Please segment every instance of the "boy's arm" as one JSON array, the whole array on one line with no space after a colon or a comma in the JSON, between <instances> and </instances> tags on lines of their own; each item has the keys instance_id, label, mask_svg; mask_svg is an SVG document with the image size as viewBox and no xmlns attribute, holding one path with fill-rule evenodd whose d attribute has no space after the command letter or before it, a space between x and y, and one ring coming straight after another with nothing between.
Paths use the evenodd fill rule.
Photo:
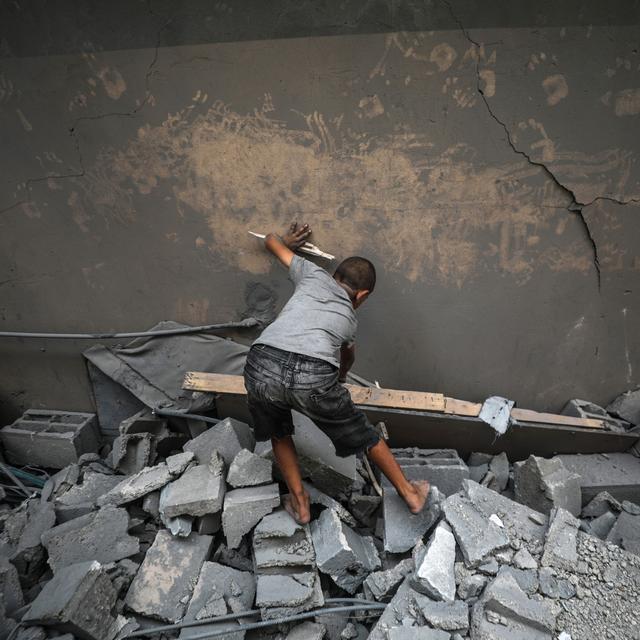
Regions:
<instances>
[{"instance_id":1,"label":"boy's arm","mask_svg":"<svg viewBox=\"0 0 640 640\"><path fill-rule=\"evenodd\" d=\"M355 342L349 345L345 344L341 345L340 355L339 382L346 382L346 375L351 368L355 360Z\"/></svg>"},{"instance_id":2,"label":"boy's arm","mask_svg":"<svg viewBox=\"0 0 640 640\"><path fill-rule=\"evenodd\" d=\"M266 236L265 241L265 247L288 269L294 255L294 251L304 244L305 240L312 234L308 224L298 225L296 221L290 225L288 232L282 236L271 233Z\"/></svg>"}]
</instances>

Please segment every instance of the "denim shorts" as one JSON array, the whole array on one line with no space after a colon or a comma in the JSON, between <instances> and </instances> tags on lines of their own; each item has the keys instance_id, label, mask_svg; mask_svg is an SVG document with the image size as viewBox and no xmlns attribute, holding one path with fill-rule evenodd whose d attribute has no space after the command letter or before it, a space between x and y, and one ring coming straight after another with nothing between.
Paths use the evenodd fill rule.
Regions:
<instances>
[{"instance_id":1,"label":"denim shorts","mask_svg":"<svg viewBox=\"0 0 640 640\"><path fill-rule=\"evenodd\" d=\"M288 436L294 433L291 411L293 409L307 416L332 440L338 456L343 457L366 451L380 440L380 436L361 410L356 408L347 389L338 382L338 368L323 360L282 350L266 345L257 344L252 346L247 357L244 374L249 409L253 420L255 438L259 441Z\"/></svg>"}]
</instances>

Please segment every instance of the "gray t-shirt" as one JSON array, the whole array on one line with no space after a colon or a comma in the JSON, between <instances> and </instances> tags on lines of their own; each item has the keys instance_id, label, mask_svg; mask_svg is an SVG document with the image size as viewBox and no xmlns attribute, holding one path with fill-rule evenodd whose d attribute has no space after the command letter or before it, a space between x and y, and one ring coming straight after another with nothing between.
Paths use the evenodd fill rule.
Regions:
<instances>
[{"instance_id":1,"label":"gray t-shirt","mask_svg":"<svg viewBox=\"0 0 640 640\"><path fill-rule=\"evenodd\" d=\"M339 361L336 355L337 350L344 344L354 343L357 326L357 322L352 304L346 292L328 272L309 261L295 255L292 260L289 269L289 276L295 286L295 291L274 322L265 329L255 343L269 345L280 349L321 359L339 367Z\"/></svg>"}]
</instances>

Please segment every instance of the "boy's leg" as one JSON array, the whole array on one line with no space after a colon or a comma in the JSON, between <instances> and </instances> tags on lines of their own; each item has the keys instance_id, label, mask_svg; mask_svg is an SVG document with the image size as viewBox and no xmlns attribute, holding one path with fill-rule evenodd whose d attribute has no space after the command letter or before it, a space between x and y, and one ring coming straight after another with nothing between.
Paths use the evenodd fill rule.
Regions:
<instances>
[{"instance_id":1,"label":"boy's leg","mask_svg":"<svg viewBox=\"0 0 640 640\"><path fill-rule=\"evenodd\" d=\"M392 484L398 493L405 501L410 511L415 514L419 513L424 506L429 492L429 483L425 481L410 482L405 476L402 470L385 441L381 438L376 444L369 448L367 455L376 465Z\"/></svg>"},{"instance_id":2,"label":"boy's leg","mask_svg":"<svg viewBox=\"0 0 640 640\"><path fill-rule=\"evenodd\" d=\"M285 508L290 506L293 511L292 515L299 524L305 524L309 522L310 518L310 505L309 496L303 486L295 445L291 436L286 436L281 438L272 438L271 440L275 459L281 472L290 493L290 505L285 504Z\"/></svg>"}]
</instances>

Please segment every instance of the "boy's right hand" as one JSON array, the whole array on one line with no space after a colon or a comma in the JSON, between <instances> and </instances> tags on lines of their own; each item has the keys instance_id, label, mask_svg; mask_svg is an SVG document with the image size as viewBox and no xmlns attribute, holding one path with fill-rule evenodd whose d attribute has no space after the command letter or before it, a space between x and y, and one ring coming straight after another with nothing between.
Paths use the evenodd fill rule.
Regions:
<instances>
[{"instance_id":1,"label":"boy's right hand","mask_svg":"<svg viewBox=\"0 0 640 640\"><path fill-rule=\"evenodd\" d=\"M290 226L287 233L282 236L282 241L290 250L294 251L300 248L311 234L311 230L308 224L303 224L299 226L297 222L293 222Z\"/></svg>"}]
</instances>

